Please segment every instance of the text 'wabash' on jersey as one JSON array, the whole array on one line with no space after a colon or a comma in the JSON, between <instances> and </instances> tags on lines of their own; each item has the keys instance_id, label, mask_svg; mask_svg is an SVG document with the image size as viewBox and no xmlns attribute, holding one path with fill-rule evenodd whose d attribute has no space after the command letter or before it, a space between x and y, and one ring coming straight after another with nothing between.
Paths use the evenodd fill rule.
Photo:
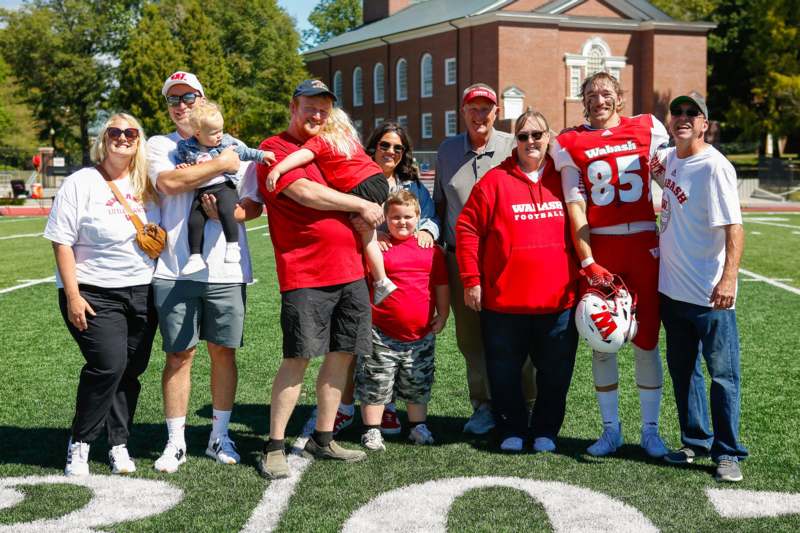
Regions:
<instances>
[{"instance_id":1,"label":"text 'wabash' on jersey","mask_svg":"<svg viewBox=\"0 0 800 533\"><path fill-rule=\"evenodd\" d=\"M590 227L602 227L641 221L655 221L650 182L650 160L659 148L668 143L669 137L663 124L651 114L645 114L632 117L620 117L619 125L606 129L592 129L586 124L558 136L552 151L557 171L570 166L578 170L579 176L574 178L575 183L571 183L562 171L566 202L581 200L586 201L587 219Z\"/></svg>"}]
</instances>

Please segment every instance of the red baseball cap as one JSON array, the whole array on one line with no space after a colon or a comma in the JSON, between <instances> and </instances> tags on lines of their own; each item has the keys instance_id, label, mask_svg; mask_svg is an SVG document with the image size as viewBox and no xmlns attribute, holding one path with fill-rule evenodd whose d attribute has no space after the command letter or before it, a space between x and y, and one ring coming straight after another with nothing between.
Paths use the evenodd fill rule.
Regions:
<instances>
[{"instance_id":1,"label":"red baseball cap","mask_svg":"<svg viewBox=\"0 0 800 533\"><path fill-rule=\"evenodd\" d=\"M481 97L490 100L493 104L497 105L497 97L495 91L487 85L479 83L466 88L464 91L462 98L462 106L474 99Z\"/></svg>"}]
</instances>

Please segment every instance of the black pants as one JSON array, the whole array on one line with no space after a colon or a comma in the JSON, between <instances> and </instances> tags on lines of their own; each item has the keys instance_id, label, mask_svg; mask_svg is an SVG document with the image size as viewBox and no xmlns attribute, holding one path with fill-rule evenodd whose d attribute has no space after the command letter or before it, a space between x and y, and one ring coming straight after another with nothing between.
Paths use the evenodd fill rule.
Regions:
<instances>
[{"instance_id":1,"label":"black pants","mask_svg":"<svg viewBox=\"0 0 800 533\"><path fill-rule=\"evenodd\" d=\"M88 328L81 332L68 321L67 302L64 290L59 289L59 306L68 329L78 344L86 362L81 370L77 392L76 410L72 425L72 441L94 442L105 426L107 432L109 445L114 446L127 442L141 387L138 377L147 369L157 324L157 318L150 285L145 285L113 289L109 289L86 285L79 285L80 294L94 310L95 316L87 315Z\"/></svg>"},{"instance_id":2,"label":"black pants","mask_svg":"<svg viewBox=\"0 0 800 533\"><path fill-rule=\"evenodd\" d=\"M191 208L188 224L189 245L191 254L201 254L203 246L204 227L208 217L202 206L201 197L205 194L215 195L217 208L224 235L227 243L237 243L239 228L234 216L234 210L238 200L238 195L235 184L229 180L225 182L197 189Z\"/></svg>"},{"instance_id":3,"label":"black pants","mask_svg":"<svg viewBox=\"0 0 800 533\"><path fill-rule=\"evenodd\" d=\"M564 419L567 395L573 372L578 341L577 331L574 322L574 308L550 314L512 314L496 312L484 309L481 313L481 328L492 399L492 407L500 438L517 437L547 437L555 441ZM531 424L529 428L521 381L523 364L528 357L537 369L536 379L538 391L531 418Z\"/></svg>"}]
</instances>

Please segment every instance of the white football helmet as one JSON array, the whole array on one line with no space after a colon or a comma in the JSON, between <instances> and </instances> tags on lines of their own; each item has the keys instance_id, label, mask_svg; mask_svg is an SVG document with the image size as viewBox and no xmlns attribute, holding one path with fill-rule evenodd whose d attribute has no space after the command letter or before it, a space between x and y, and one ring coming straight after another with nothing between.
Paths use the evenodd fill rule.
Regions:
<instances>
[{"instance_id":1,"label":"white football helmet","mask_svg":"<svg viewBox=\"0 0 800 533\"><path fill-rule=\"evenodd\" d=\"M630 293L621 278L615 275L611 285L590 287L578 303L575 318L577 330L581 337L585 339L594 351L607 353L616 353L628 341L634 338L638 329L638 323L636 317L636 297Z\"/></svg>"}]
</instances>

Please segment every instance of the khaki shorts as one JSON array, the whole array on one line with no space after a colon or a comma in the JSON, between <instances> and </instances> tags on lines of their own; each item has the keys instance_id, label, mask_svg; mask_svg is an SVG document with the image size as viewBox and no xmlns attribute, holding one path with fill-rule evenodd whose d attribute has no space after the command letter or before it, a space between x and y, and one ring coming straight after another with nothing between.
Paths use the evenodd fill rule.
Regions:
<instances>
[{"instance_id":1,"label":"khaki shorts","mask_svg":"<svg viewBox=\"0 0 800 533\"><path fill-rule=\"evenodd\" d=\"M434 381L434 371L435 335L431 333L417 341L404 342L392 339L373 327L373 354L358 357L355 375L355 397L363 403L373 405L385 405L392 401L393 393L397 400L418 404L427 404L430 399L432 386Z\"/></svg>"},{"instance_id":2,"label":"khaki shorts","mask_svg":"<svg viewBox=\"0 0 800 533\"><path fill-rule=\"evenodd\" d=\"M246 298L246 285L239 283L208 283L189 280L170 280L154 278L152 282L155 306L158 312L160 330L163 340L163 350L168 353L184 351L196 346L200 339L229 348L240 348L243 344L243 333Z\"/></svg>"}]
</instances>

